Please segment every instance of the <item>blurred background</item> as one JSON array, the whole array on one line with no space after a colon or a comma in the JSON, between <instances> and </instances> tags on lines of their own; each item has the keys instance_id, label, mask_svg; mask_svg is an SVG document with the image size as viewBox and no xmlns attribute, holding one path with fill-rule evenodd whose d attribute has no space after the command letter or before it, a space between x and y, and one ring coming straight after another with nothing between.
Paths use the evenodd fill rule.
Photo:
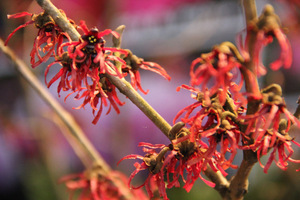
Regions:
<instances>
[{"instance_id":1,"label":"blurred background","mask_svg":"<svg viewBox=\"0 0 300 200\"><path fill-rule=\"evenodd\" d=\"M96 26L99 30L108 28L114 29L123 23L126 27L123 37L122 47L130 49L133 53L147 61L154 61L164 67L172 78L170 82L157 75L147 71L141 72L142 82L142 87L151 91L143 96L170 124L177 112L193 102L189 92L182 90L176 93L176 87L189 83L189 69L191 61L198 57L201 53L210 51L213 45L226 41L235 42L236 34L245 28L241 1L237 0L112 0L51 0L57 7L63 9L69 18L77 22L84 19L90 28ZM17 199L28 200L59 200L68 199L68 194L63 184L58 184L58 180L65 175L83 171L83 166L62 134L62 129L59 125L54 114L24 80L20 78L13 68L10 62L0 51L0 200L13 200ZM119 170L129 176L133 169L132 161L124 161L119 166L115 165L120 159L129 154L141 153L141 149L137 147L139 142L148 142L156 144L169 144L167 138L129 101L119 93L118 97L127 104L119 108L121 112L118 116L113 109L109 115L103 114L96 126L92 124L93 116L90 108L77 110L72 108L80 105L82 101L74 101L71 97L64 103L64 98L67 94L62 93L59 99L55 84L49 89L54 96L76 119L89 138L113 169ZM264 79L260 80L262 85L274 82L278 83L282 86L290 111L294 111L300 90L299 71L300 57L298 48L300 47L299 28L300 18L296 1L274 1L257 0L258 14L266 3L271 3L280 16L285 27L289 29L288 33L294 52L294 59L292 69L270 72ZM273 164L268 174L264 174L262 169L257 164L251 172L249 193L244 199L270 200L299 199L300 191L300 175L294 171L300 166L291 165L287 171L281 171ZM9 33L30 18L7 19L6 15L24 11L35 13L42 11L35 1L29 0L11 0L9 1L0 1L0 38L5 39ZM18 31L9 42L9 46L29 64L30 60L29 54L37 31L32 25ZM219 194L199 180L188 195L183 188L168 189L170 199L219 199ZM272 57L278 50L278 45L274 44L267 48L264 54L264 60L268 62L272 61ZM32 71L44 82L44 70L48 63L44 63ZM293 158L300 158L299 147ZM49 74L50 78L55 74L54 70ZM241 154L235 162L240 163ZM235 171L229 171L229 176ZM141 183L142 179L135 182Z\"/></svg>"}]
</instances>

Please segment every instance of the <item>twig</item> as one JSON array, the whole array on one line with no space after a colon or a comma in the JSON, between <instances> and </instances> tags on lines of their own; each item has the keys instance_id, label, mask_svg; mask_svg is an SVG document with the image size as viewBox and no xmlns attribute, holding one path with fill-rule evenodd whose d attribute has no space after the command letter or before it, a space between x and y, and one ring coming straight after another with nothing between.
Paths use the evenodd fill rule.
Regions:
<instances>
[{"instance_id":1,"label":"twig","mask_svg":"<svg viewBox=\"0 0 300 200\"><path fill-rule=\"evenodd\" d=\"M204 172L207 177L214 183L216 184L214 188L217 192L218 191L222 198L224 198L227 193L229 186L230 183L229 182L221 173L220 171L214 172L209 166Z\"/></svg>"}]
</instances>

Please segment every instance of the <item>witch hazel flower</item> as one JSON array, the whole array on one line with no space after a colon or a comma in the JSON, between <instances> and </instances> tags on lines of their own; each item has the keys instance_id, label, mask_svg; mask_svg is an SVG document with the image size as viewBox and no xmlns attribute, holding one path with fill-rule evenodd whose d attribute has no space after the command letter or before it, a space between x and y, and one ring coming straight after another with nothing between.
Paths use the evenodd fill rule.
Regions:
<instances>
[{"instance_id":1,"label":"witch hazel flower","mask_svg":"<svg viewBox=\"0 0 300 200\"><path fill-rule=\"evenodd\" d=\"M78 107L73 109L78 109L83 108L88 104L90 105L93 110L94 118L92 122L94 124L96 124L99 120L101 116L103 109L103 107L108 107L108 109L106 113L106 115L110 113L112 107L116 112L119 115L120 111L118 106L122 106L126 103L120 101L117 95L116 88L106 77L102 76L99 81L99 84L97 84L89 85L88 88L81 88L72 92L68 95L66 96L65 100L71 95L75 93L77 93L75 97L73 97L77 100L83 99L83 103Z\"/></svg>"},{"instance_id":2,"label":"witch hazel flower","mask_svg":"<svg viewBox=\"0 0 300 200\"><path fill-rule=\"evenodd\" d=\"M142 86L141 85L141 81L139 69L142 69L151 71L160 75L165 78L165 79L170 81L171 78L167 73L164 68L159 65L159 64L152 62L147 62L133 54L130 50L126 49L127 53L128 52L126 57L123 58L126 62L126 67L122 68L122 72L126 74L129 73L132 87L137 90L138 88L142 93L146 94L148 93L148 89L147 91L143 90Z\"/></svg>"},{"instance_id":3,"label":"witch hazel flower","mask_svg":"<svg viewBox=\"0 0 300 200\"><path fill-rule=\"evenodd\" d=\"M154 193L152 188L153 184L156 185L159 193L160 197L162 197L166 200L168 200L168 198L166 192L166 188L164 180L164 175L165 173L163 169L164 157L167 152L169 149L168 147L162 144L159 144L153 145L149 143L141 143L138 145L143 147L143 151L147 154L145 156L137 155L133 154L126 156L119 161L118 163L126 159L138 159L142 161L141 163L137 162L134 165L136 169L134 170L130 176L129 181L128 183L130 188L134 189L138 189L144 186L145 186L147 192L150 198L154 198ZM131 186L131 182L136 175L141 171L143 171L144 170L149 170L149 174L144 183L141 185L137 187ZM156 149L161 149L161 150L158 154L156 151Z\"/></svg>"},{"instance_id":4,"label":"witch hazel flower","mask_svg":"<svg viewBox=\"0 0 300 200\"><path fill-rule=\"evenodd\" d=\"M77 41L64 43L59 50L59 54L64 53L63 48L68 46L68 53L73 62L72 63L72 79L76 79L76 73L81 73L85 77L81 77L82 80L87 76L91 77L95 82L99 81L99 74L103 74L107 73L113 75L123 78L120 68L119 70L114 63L116 62L121 63L121 67L126 66L125 61L118 57L113 55L114 52L118 52L125 55L128 53L124 50L120 49L111 47L105 47L105 41L103 36L110 34L115 35L113 36L118 37L118 33L109 29L103 30L105 31L100 31L96 28L88 29L83 19L77 29L84 31L82 37Z\"/></svg>"},{"instance_id":5,"label":"witch hazel flower","mask_svg":"<svg viewBox=\"0 0 300 200\"><path fill-rule=\"evenodd\" d=\"M261 52L262 45L266 45L271 42L273 41L270 37L275 38L276 38L278 42L281 49L280 55L278 59L274 61L270 64L270 68L273 70L278 70L282 65L284 68L288 68L291 66L292 62L292 51L291 46L288 40L281 27L280 20L279 22L279 18L275 13L273 8L271 5L267 5L264 10L263 13L258 20L257 25L258 29L259 29L257 33L257 40L253 51L258 53Z\"/></svg>"},{"instance_id":6,"label":"witch hazel flower","mask_svg":"<svg viewBox=\"0 0 300 200\"><path fill-rule=\"evenodd\" d=\"M16 28L6 39L5 44L6 46L10 39L18 30L27 26L31 24L35 24L35 27L39 29L37 36L34 41L33 48L30 54L32 67L35 68L43 62L47 61L51 56L56 55L55 48L58 48L65 40L70 41L71 40L67 33L63 32L51 17L51 16L44 12L38 14L34 14L26 12L22 12L12 15L8 15L8 18L18 18L27 16L31 16L31 20ZM65 14L61 9L60 11L64 16ZM69 20L73 25L74 21Z\"/></svg>"},{"instance_id":7,"label":"witch hazel flower","mask_svg":"<svg viewBox=\"0 0 300 200\"><path fill-rule=\"evenodd\" d=\"M60 80L57 87L57 92L60 97L60 94L61 90L66 91L67 91L73 88L72 85L80 85L80 83L76 84L74 84L71 82L76 80L78 79L72 80L71 79L70 80L72 72L71 74L72 67L71 69L72 60L68 55L68 53L66 52L59 57L57 56L55 61L48 65L46 69L44 74L45 78L45 84L46 84L48 88L55 82L59 79L61 79ZM50 69L57 64L59 64L61 67L59 71L54 75L48 83L47 81L47 77Z\"/></svg>"},{"instance_id":8,"label":"witch hazel flower","mask_svg":"<svg viewBox=\"0 0 300 200\"><path fill-rule=\"evenodd\" d=\"M61 90L66 91L71 91L65 98L65 100L75 93L74 99L79 100L83 99L82 104L78 107L74 109L84 108L88 103L93 110L94 117L93 124L96 124L100 118L104 107L109 107L107 113L105 114L109 114L112 106L119 115L120 111L118 107L124 105L124 102L120 101L117 95L116 88L105 76L100 74L98 81L88 81L87 73L79 73L79 71L75 74L76 79L72 73L72 59L68 56L68 52L64 52L61 57L57 57L55 62L49 64L45 71L45 81L48 88L56 81L59 80L58 84L57 89L58 94L60 95ZM61 68L53 78L48 82L46 80L49 70L56 64L60 64ZM82 81L84 78L85 82L84 86L82 86Z\"/></svg>"},{"instance_id":9,"label":"witch hazel flower","mask_svg":"<svg viewBox=\"0 0 300 200\"><path fill-rule=\"evenodd\" d=\"M234 108L230 108L226 112L216 96L205 102L211 102L208 104L203 103L203 97L199 92L197 98L198 101L191 105L185 108L178 112L174 119L174 123L181 115L185 116L180 120L190 126L189 130L191 133L188 139L206 149L205 157L215 159L216 163L224 169L231 167L236 169L236 166L231 164L233 161L237 152L239 145L238 144L242 136L239 130L239 126L237 118L237 114ZM228 159L228 154L231 156Z\"/></svg>"},{"instance_id":10,"label":"witch hazel flower","mask_svg":"<svg viewBox=\"0 0 300 200\"><path fill-rule=\"evenodd\" d=\"M217 118L215 118L216 110L209 108L212 108L212 103L210 98L206 94L195 88L186 85L182 85L182 86L177 88L178 91L181 88L185 88L197 94L195 96L193 93L192 98L193 98L198 101L180 110L174 118L173 123L175 124L176 120L180 118L179 117L183 115L181 119L181 121L191 126L190 130L191 134L191 138L189 138L193 141L198 135L198 131L203 125L203 120L212 121L213 121ZM190 117L194 111L195 112L197 112L191 117Z\"/></svg>"},{"instance_id":11,"label":"witch hazel flower","mask_svg":"<svg viewBox=\"0 0 300 200\"><path fill-rule=\"evenodd\" d=\"M226 96L232 85L232 83L238 83L239 87L239 91L243 84L243 78L239 69L243 66L239 63L244 60L239 54L237 50L233 44L229 42L225 42L214 47L211 52L202 55L198 58L193 61L191 65L190 72L191 81L190 82L191 86L201 86L201 90L204 91L208 89L210 95L214 95L217 93L219 96L221 103L225 103ZM237 87L232 91L237 92Z\"/></svg>"},{"instance_id":12,"label":"witch hazel flower","mask_svg":"<svg viewBox=\"0 0 300 200\"><path fill-rule=\"evenodd\" d=\"M200 179L213 188L216 185L202 177L201 173L206 170L208 165L215 171L220 171L225 175L227 175L218 163L214 157L207 158L205 152L208 150L197 145L188 139L190 133L188 129L184 128L185 125L182 121L173 126L168 135L169 139L173 142L169 145L158 144L154 145L149 143L139 143L143 147L143 151L147 154L143 156L134 154L126 156L118 162L120 162L126 159L138 159L142 161L134 164L135 168L136 168L130 177L129 186L132 180L140 171L147 170L149 172L148 176L143 184L137 187L130 186L133 188L139 188L145 186L146 190L151 198L154 197L155 189L157 189L159 194L163 199L167 200L166 188L180 187L180 182L183 181L183 188L188 192L191 190L196 180ZM153 190L153 185L156 186Z\"/></svg>"},{"instance_id":13,"label":"witch hazel flower","mask_svg":"<svg viewBox=\"0 0 300 200\"><path fill-rule=\"evenodd\" d=\"M170 131L168 136L172 143L170 147L172 149L172 153L170 153L166 159L167 167L167 179L168 183L167 187L170 188L174 186L179 187L180 185L179 180L180 176L184 183L183 187L188 193L192 188L195 181L199 178L209 186L214 188L215 184L203 178L201 174L205 169L206 171L208 164L215 172L219 171L224 172L221 168L215 161L215 159L211 157L207 157L205 153L208 150L200 144L200 145L196 142L192 142L189 129L185 128L185 123L179 122L174 125ZM184 175L186 172L186 178ZM223 175L227 175L225 172Z\"/></svg>"},{"instance_id":14,"label":"witch hazel flower","mask_svg":"<svg viewBox=\"0 0 300 200\"><path fill-rule=\"evenodd\" d=\"M244 118L246 123L248 127L244 133L253 139L251 140L244 140L245 146L241 147L244 149L250 149L257 153L257 158L265 173L267 172L273 160L277 166L283 170L287 169L288 161L296 163L300 163L300 161L292 159L291 157L294 151L291 145L293 143L300 147L300 145L291 138L288 133L291 125L294 124L300 129L300 121L294 116L290 113L286 107L282 94L280 86L276 84L273 84L262 90L262 95L263 97L261 103L260 108L255 114L251 115L244 116L240 116L240 118ZM266 165L265 166L260 162L261 157L268 154L272 150ZM278 160L276 160L276 151L278 154Z\"/></svg>"},{"instance_id":15,"label":"witch hazel flower","mask_svg":"<svg viewBox=\"0 0 300 200\"><path fill-rule=\"evenodd\" d=\"M124 194L124 191L119 190L124 186L121 185L126 185L128 179L125 175L121 173L116 171L112 171L105 175L101 171L101 167L93 167L92 169L84 171L84 172L76 174L72 174L65 176L60 179L60 183L65 183L66 186L70 193L69 198L70 200L74 199L73 196L76 191L80 191L79 196L75 199L84 200L117 200L122 199L125 194L126 198L132 200L145 200L149 198L140 190L134 190L129 193Z\"/></svg>"},{"instance_id":16,"label":"witch hazel flower","mask_svg":"<svg viewBox=\"0 0 300 200\"><path fill-rule=\"evenodd\" d=\"M289 164L288 162L300 164L300 160L296 160L292 158L292 156L294 152L292 145L293 144L298 145L296 146L300 147L300 144L295 141L289 135L284 132L278 132L282 135L278 137L277 136L274 142L272 141L274 137L274 133L267 131L261 141L256 143L257 149L257 154L261 156L258 157L259 165L263 168L265 173L267 173L273 161L281 170L286 170ZM265 165L263 165L260 159L260 157L261 157L268 154L271 149L272 147L273 149ZM297 171L299 171L300 169L299 167ZM277 153L277 158L276 156Z\"/></svg>"},{"instance_id":17,"label":"witch hazel flower","mask_svg":"<svg viewBox=\"0 0 300 200\"><path fill-rule=\"evenodd\" d=\"M247 36L245 39L245 44L247 45L242 45L241 38L241 33L239 36L240 46L242 50L244 57L247 57L246 61L249 60L249 56L250 54L248 45L251 35L255 34L255 40L253 50L253 61L255 64L255 71L258 76L265 75L267 71L264 65L261 61L261 54L265 46L273 42L274 38L277 40L280 47L280 53L278 58L269 65L272 70L277 70L282 67L286 68L290 68L292 61L292 51L290 43L283 30L278 16L275 14L274 9L271 5L266 5L261 16L252 23L247 29Z\"/></svg>"}]
</instances>

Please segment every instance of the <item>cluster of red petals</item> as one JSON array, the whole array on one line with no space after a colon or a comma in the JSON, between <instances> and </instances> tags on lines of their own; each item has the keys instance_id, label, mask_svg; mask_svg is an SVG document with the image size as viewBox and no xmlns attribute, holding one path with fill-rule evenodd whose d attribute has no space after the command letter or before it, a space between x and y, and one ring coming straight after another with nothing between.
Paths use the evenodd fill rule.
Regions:
<instances>
[{"instance_id":1,"label":"cluster of red petals","mask_svg":"<svg viewBox=\"0 0 300 200\"><path fill-rule=\"evenodd\" d=\"M262 14L258 20L255 25L250 25L252 26L247 27L247 36L243 45L242 42L242 34L239 34L238 39L239 46L244 57L246 61L250 59L250 50L248 46L250 39L254 33L256 37L254 41L252 53L252 59L255 65L256 74L259 76L261 75L265 75L267 71L264 65L261 61L261 57L260 56L264 48L271 43L276 39L279 45L280 49L280 53L278 58L274 61L270 63L269 67L273 70L277 70L281 68L281 67L288 68L292 65L292 49L289 41L283 30L280 26L280 22L279 22L278 17L274 12L273 8L270 6L266 6Z\"/></svg>"},{"instance_id":2,"label":"cluster of red petals","mask_svg":"<svg viewBox=\"0 0 300 200\"><path fill-rule=\"evenodd\" d=\"M260 56L262 52L264 47L273 42L273 39L276 38L278 42L281 49L280 53L279 58L272 62L269 66L272 70L277 70L281 68L281 67L288 68L291 66L292 62L292 50L289 41L286 36L280 28L276 28L272 30L267 32L264 30L260 30L257 32L253 53L253 62L255 63L256 69L256 73L259 77L261 75L265 75L267 71L261 60ZM251 31L251 27L250 30L247 31Z\"/></svg>"},{"instance_id":3,"label":"cluster of red petals","mask_svg":"<svg viewBox=\"0 0 300 200\"><path fill-rule=\"evenodd\" d=\"M83 103L77 108L81 108L88 104L92 107L95 117L93 121L94 125L99 120L103 107L109 106L107 113L108 115L112 106L117 113L120 113L118 106L125 104L119 100L114 85L105 78L105 74L116 76L123 79L129 72L131 79L131 83L134 88L141 90L144 94L148 93L142 89L139 71L140 68L154 72L161 75L168 80L170 80L169 76L161 66L152 62L146 62L139 57L135 65L128 66L127 60L125 60L128 56L128 51L119 48L105 47L105 41L103 37L108 35L112 35L117 38L120 37L118 33L109 29L100 32L97 28L89 29L84 21L80 21L79 25L68 19L69 21L77 30L83 33L78 41L72 41L69 36L58 27L53 19L49 15L44 12L37 15L25 12L13 15L9 15L8 18L17 18L27 16L31 16L31 20L15 29L7 38L6 44L15 33L18 30L30 24L35 24L39 31L34 43L31 53L31 63L33 68L46 61L51 57L54 57L55 61L48 65L45 71L45 83L49 88L54 82L59 81L57 89L58 95L63 91L69 91L69 96L75 93L75 99L83 99ZM60 70L47 82L47 76L54 66L59 66Z\"/></svg>"},{"instance_id":4,"label":"cluster of red petals","mask_svg":"<svg viewBox=\"0 0 300 200\"><path fill-rule=\"evenodd\" d=\"M31 64L33 68L37 67L39 65L43 62L47 61L51 56L56 56L55 47L58 48L63 42L66 38L69 42L71 40L69 36L60 29L49 15L43 12L38 15L26 12L22 12L12 15L8 15L8 18L18 18L27 16L31 16L31 20L21 25L14 30L6 39L5 46L11 38L18 30L27 26L31 24L35 24L38 29L38 33L34 41L33 48L30 53L31 59ZM64 13L61 9L60 12ZM69 22L73 23L70 19Z\"/></svg>"},{"instance_id":5,"label":"cluster of red petals","mask_svg":"<svg viewBox=\"0 0 300 200\"><path fill-rule=\"evenodd\" d=\"M181 121L190 126L189 130L191 134L190 134L188 139L194 142L202 148L207 149L205 153L205 158L212 158L216 160L218 166L222 167L224 170L230 167L233 168L237 168L232 163L239 147L239 143L242 137L239 127L233 119L232 115L228 114L230 112L224 110L220 104L210 100L210 99L205 100L198 97L196 102L182 109L175 117L173 123L182 115ZM199 94L197 90L190 88L191 92L193 90ZM227 160L227 158L230 153L230 156Z\"/></svg>"},{"instance_id":6,"label":"cluster of red petals","mask_svg":"<svg viewBox=\"0 0 300 200\"><path fill-rule=\"evenodd\" d=\"M165 188L164 175L164 171L160 169L154 173L153 173L149 170L149 174L147 178L143 184L137 187L133 186L131 186L131 182L137 173L143 170L149 169L150 168L149 164L145 162L144 161L144 156L133 154L126 156L119 161L118 163L126 159L138 159L142 160L142 163L136 162L134 165L136 169L132 173L129 178L129 182L128 183L130 188L134 189L138 189L144 186L145 186L146 190L150 197L150 198L154 198L154 194L153 190L158 189L160 196L164 198L164 199L168 199ZM158 144L154 145L147 143L140 143L139 146L144 146L143 151L147 153L146 156L150 157L151 156L155 159L158 155L158 154L155 149L161 149L165 147L167 147L166 146L162 144ZM151 167L155 169L155 166ZM154 187L158 185L158 188Z\"/></svg>"},{"instance_id":7,"label":"cluster of red petals","mask_svg":"<svg viewBox=\"0 0 300 200\"><path fill-rule=\"evenodd\" d=\"M218 94L220 99L221 104L225 102L228 91L230 91L234 94L240 91L243 81L239 68L242 66L232 53L226 53L220 50L220 48L214 48L210 53L204 54L200 57L194 60L191 65L190 72L191 81L190 82L191 86L197 86L201 85L201 91L208 90L210 96ZM235 88L231 87L235 84L233 83L238 83Z\"/></svg>"},{"instance_id":8,"label":"cluster of red petals","mask_svg":"<svg viewBox=\"0 0 300 200\"><path fill-rule=\"evenodd\" d=\"M207 164L215 171L220 170L226 176L226 172L222 170L215 158L206 157L205 149L198 148L194 148L194 144L190 145L190 151L186 152L176 148L182 142L187 142L185 138L176 141L172 144L168 146L161 144L154 145L147 143L139 143L143 147L143 151L147 154L143 156L134 154L126 156L118 162L120 162L126 159L138 159L142 161L134 163L135 169L131 175L129 181L129 186L133 178L141 171L148 170L148 176L143 184L137 187L130 186L135 189L145 186L150 198L154 197L154 192L157 190L159 194L163 199L168 200L165 188L180 187L180 180L182 180L184 184L183 188L188 192L191 190L196 180L200 178L202 180L209 186L214 187L215 184L203 178L201 172L207 169ZM167 154L165 149L167 149Z\"/></svg>"},{"instance_id":9,"label":"cluster of red petals","mask_svg":"<svg viewBox=\"0 0 300 200\"><path fill-rule=\"evenodd\" d=\"M122 195L125 193L119 189L128 182L128 178L124 175L122 173L114 171L110 172L106 177L102 176L96 172L85 172L77 174L73 174L65 176L66 177L61 178L60 182L65 184L70 192L69 200L74 199L74 192L80 189L80 193L77 199L80 200L117 200L122 199ZM139 190L135 190L128 194L124 194L131 200L147 200L148 198L143 191Z\"/></svg>"},{"instance_id":10,"label":"cluster of red petals","mask_svg":"<svg viewBox=\"0 0 300 200\"><path fill-rule=\"evenodd\" d=\"M121 66L125 66L125 61L116 56L112 55L115 51L126 55L126 51L119 49L104 46L105 42L103 36L111 34L118 38L118 33L108 29L100 32L96 28L88 29L84 21L81 21L78 28L84 32L79 41L71 42L66 42L59 47L57 61L59 63L63 66L59 72L54 76L48 84L48 87L59 78L61 78L58 87L58 93L61 89L66 90L72 89L71 94L76 93L75 99L83 99L83 104L77 108L81 108L88 104L92 107L94 114L97 110L93 123L96 124L100 117L104 106L108 106L107 100L110 102L107 114L111 111L111 105L117 113L119 113L119 109L117 105L121 106L124 104L118 99L115 86L108 81L104 76L105 73L118 76L121 78L123 77L119 69L114 64L114 62L120 62ZM50 68L54 63L48 66L45 73L45 79ZM67 48L67 52L64 52L64 48ZM100 107L96 108L99 103Z\"/></svg>"},{"instance_id":11,"label":"cluster of red petals","mask_svg":"<svg viewBox=\"0 0 300 200\"><path fill-rule=\"evenodd\" d=\"M163 67L156 63L147 61L144 61L144 59L140 58L135 55L133 55L131 51L127 49L128 55L123 59L126 61L126 65L127 64L125 68L122 68L125 77L128 73L130 75L131 83L132 87L136 90L140 90L142 93L147 94L149 90L145 91L143 88L142 89L139 69L143 69L146 70L151 71L160 75L165 78L165 79L170 81L171 78L167 73Z\"/></svg>"},{"instance_id":12,"label":"cluster of red petals","mask_svg":"<svg viewBox=\"0 0 300 200\"><path fill-rule=\"evenodd\" d=\"M84 108L84 106L88 104L92 107L94 116L96 117L94 119L91 123L96 124L100 118L103 109L103 105L105 107L109 106L108 110L107 110L106 114L110 113L112 106L119 115L120 111L117 105L121 106L125 103L120 101L117 95L116 88L112 83L105 78L101 84L103 86L99 88L82 88L79 90L74 92L78 92L76 96L75 95L75 99L83 99L83 103L78 107L76 109ZM98 106L99 104L99 109L97 108Z\"/></svg>"},{"instance_id":13,"label":"cluster of red petals","mask_svg":"<svg viewBox=\"0 0 300 200\"><path fill-rule=\"evenodd\" d=\"M164 69L158 64L153 62L149 62L143 61L138 67L141 69L148 70L156 73L164 77L164 78L168 80L172 79L170 77ZM143 89L141 86L140 74L138 70L129 70L129 72L131 80L131 86L132 84L133 88L138 89L145 94L149 93L148 92L148 89L147 91L143 90Z\"/></svg>"},{"instance_id":14,"label":"cluster of red petals","mask_svg":"<svg viewBox=\"0 0 300 200\"><path fill-rule=\"evenodd\" d=\"M248 128L244 134L249 135L253 138L253 144L247 144L241 148L246 149L250 149L257 153L257 157L259 162L266 174L273 161L280 168L283 170L286 170L288 165L288 161L296 163L300 163L300 160L295 160L291 158L294 152L292 147L292 143L293 143L300 147L300 144L293 140L288 134L289 129L291 124L296 124L300 129L300 123L298 119L289 112L284 104L272 104L266 103L262 104L258 112L253 115L248 115L244 117ZM272 148L272 151L265 166L260 161L261 157L268 154ZM285 116L285 122L282 121L281 115ZM276 151L278 156L278 161L276 155Z\"/></svg>"}]
</instances>

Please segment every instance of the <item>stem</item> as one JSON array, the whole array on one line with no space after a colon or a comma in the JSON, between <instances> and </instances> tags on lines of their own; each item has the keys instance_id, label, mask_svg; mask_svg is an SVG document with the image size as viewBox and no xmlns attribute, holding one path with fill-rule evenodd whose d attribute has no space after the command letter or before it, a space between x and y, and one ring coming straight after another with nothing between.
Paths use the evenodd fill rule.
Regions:
<instances>
[{"instance_id":1,"label":"stem","mask_svg":"<svg viewBox=\"0 0 300 200\"><path fill-rule=\"evenodd\" d=\"M18 58L15 54L10 48L5 46L3 40L0 39L0 48L3 52L13 63L15 68L20 74L31 86L39 95L53 110L67 127L71 134L69 137L76 139L77 144L77 148L79 148L94 162L102 166L103 172L107 173L111 171L110 167L107 164L99 154L87 138L72 116L63 108L43 86L35 76L29 69L29 68L22 60ZM83 161L84 165L87 162ZM90 168L93 163L90 163Z\"/></svg>"},{"instance_id":2,"label":"stem","mask_svg":"<svg viewBox=\"0 0 300 200\"><path fill-rule=\"evenodd\" d=\"M246 91L251 94L255 95L260 93L259 87L255 70L255 63L253 62L254 46L256 39L256 33L253 31L247 31L247 32L249 39L247 47L248 45L249 54L250 58L249 61L245 62L246 69L242 69L242 72L244 76L245 82ZM248 29L248 27L252 25L253 21L257 19L257 15L256 6L255 0L243 0L243 5L245 14L246 22L246 29ZM247 114L252 114L256 112L256 104L255 100L250 101L252 100L248 99L250 100L248 104Z\"/></svg>"},{"instance_id":3,"label":"stem","mask_svg":"<svg viewBox=\"0 0 300 200\"><path fill-rule=\"evenodd\" d=\"M246 20L246 24L247 26L250 25L250 24L252 20L257 18L256 4L255 0L243 0L243 4Z\"/></svg>"},{"instance_id":4,"label":"stem","mask_svg":"<svg viewBox=\"0 0 300 200\"><path fill-rule=\"evenodd\" d=\"M257 161L256 153L251 150L243 150L243 159L241 164L236 174L232 179L230 183L229 187L226 193L223 197L224 200L242 200L247 192L248 190L248 178L253 166ZM245 86L247 93L251 94L256 95L260 94L260 91L255 70L255 64L252 59L253 58L255 39L256 41L256 33L252 31L247 31L249 39L248 44L250 59L245 64L246 68L242 68L241 72L243 73L244 78L245 82ZM256 5L255 0L243 0L243 5L245 14L247 29L253 22L253 21L257 19ZM256 113L259 107L259 100L253 99L252 97L248 97L247 115L251 114ZM246 126L242 127L242 131L246 130Z\"/></svg>"},{"instance_id":5,"label":"stem","mask_svg":"<svg viewBox=\"0 0 300 200\"><path fill-rule=\"evenodd\" d=\"M220 171L215 172L208 166L206 170L204 172L205 174L212 182L216 184L214 188L217 192L218 191L222 198L224 198L227 193L229 186L230 183L229 182L221 173Z\"/></svg>"}]
</instances>

